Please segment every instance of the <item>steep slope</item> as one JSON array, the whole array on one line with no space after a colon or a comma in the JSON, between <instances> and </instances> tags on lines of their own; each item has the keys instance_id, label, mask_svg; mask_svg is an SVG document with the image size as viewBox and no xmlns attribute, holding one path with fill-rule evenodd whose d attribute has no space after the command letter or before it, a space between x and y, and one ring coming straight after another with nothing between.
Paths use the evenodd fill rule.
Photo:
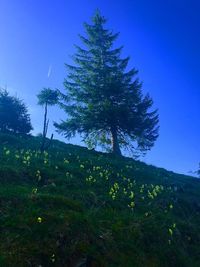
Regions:
<instances>
[{"instance_id":1,"label":"steep slope","mask_svg":"<svg viewBox=\"0 0 200 267\"><path fill-rule=\"evenodd\" d=\"M49 151L42 154L38 151L40 143L40 138L34 137L18 137L0 134L0 267L54 266L75 267L81 266L124 267L177 267L196 267L200 266L200 181L192 177L177 174L127 158L115 157L111 155L88 150L82 147L70 145L54 140Z\"/></svg>"}]
</instances>

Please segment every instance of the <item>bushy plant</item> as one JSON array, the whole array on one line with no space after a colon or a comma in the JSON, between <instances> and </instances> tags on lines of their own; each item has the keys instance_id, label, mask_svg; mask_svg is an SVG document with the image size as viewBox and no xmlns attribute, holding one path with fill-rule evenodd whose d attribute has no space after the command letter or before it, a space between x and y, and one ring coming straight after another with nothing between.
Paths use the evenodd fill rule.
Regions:
<instances>
[{"instance_id":1,"label":"bushy plant","mask_svg":"<svg viewBox=\"0 0 200 267\"><path fill-rule=\"evenodd\" d=\"M18 133L23 134L27 134L33 129L31 123L30 119L30 115L28 114L28 110L24 102L17 97L9 95L8 91L4 89L0 89L0 131L5 133L8 132Z\"/></svg>"}]
</instances>

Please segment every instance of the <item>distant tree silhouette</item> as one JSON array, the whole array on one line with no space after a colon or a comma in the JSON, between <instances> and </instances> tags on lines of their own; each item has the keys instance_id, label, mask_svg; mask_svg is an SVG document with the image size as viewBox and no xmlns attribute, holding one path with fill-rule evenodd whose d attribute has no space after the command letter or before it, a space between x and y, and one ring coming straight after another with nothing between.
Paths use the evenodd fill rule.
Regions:
<instances>
[{"instance_id":1,"label":"distant tree silhouette","mask_svg":"<svg viewBox=\"0 0 200 267\"><path fill-rule=\"evenodd\" d=\"M16 97L12 96L10 96L8 91L4 89L0 89L0 131L5 133L8 132L18 133L23 134L27 134L33 129L31 123L27 108L23 101Z\"/></svg>"},{"instance_id":2,"label":"distant tree silhouette","mask_svg":"<svg viewBox=\"0 0 200 267\"><path fill-rule=\"evenodd\" d=\"M49 120L47 118L48 106L52 106L57 104L58 100L58 92L49 88L43 88L39 94L37 95L38 99L38 104L42 106L44 106L44 118L43 131L42 138L41 151L44 151L45 147L45 142L48 129Z\"/></svg>"},{"instance_id":3,"label":"distant tree silhouette","mask_svg":"<svg viewBox=\"0 0 200 267\"><path fill-rule=\"evenodd\" d=\"M92 20L93 24L84 24L87 36L79 36L85 47L76 46L77 51L74 56L74 65L66 64L68 72L64 85L67 93L62 95L63 99L62 106L68 116L67 120L60 123L54 123L60 133L64 134L67 138L71 138L78 132L86 143L91 146L101 145L110 150L115 154L121 155L120 148L124 147L132 151L136 148L143 152L150 149L153 145L158 136L158 115L157 110L151 110L153 102L148 94L143 96L141 89L142 85L136 77L138 71L134 68L126 71L129 60L129 57L120 59L122 48L113 48L113 44L119 34L115 34L111 31L104 28L104 24L106 23L106 19L97 12Z\"/></svg>"}]
</instances>

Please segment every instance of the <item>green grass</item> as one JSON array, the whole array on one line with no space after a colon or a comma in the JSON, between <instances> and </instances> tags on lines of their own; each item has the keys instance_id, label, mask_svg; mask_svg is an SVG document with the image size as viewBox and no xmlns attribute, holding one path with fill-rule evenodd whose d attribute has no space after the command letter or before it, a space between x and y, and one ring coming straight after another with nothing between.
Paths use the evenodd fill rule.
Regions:
<instances>
[{"instance_id":1,"label":"green grass","mask_svg":"<svg viewBox=\"0 0 200 267\"><path fill-rule=\"evenodd\" d=\"M54 141L48 153L42 154L38 151L41 141L39 137L18 137L10 135L0 134L0 267L56 266L73 267L84 266L105 267L200 267L200 180L192 177L169 172L164 169L147 165L139 161L88 150L81 147Z\"/></svg>"}]
</instances>

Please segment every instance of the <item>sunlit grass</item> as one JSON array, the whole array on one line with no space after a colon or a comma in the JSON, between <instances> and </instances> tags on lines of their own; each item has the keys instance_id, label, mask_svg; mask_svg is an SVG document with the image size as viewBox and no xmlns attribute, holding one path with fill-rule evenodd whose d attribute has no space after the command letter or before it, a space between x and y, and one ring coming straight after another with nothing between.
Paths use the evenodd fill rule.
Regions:
<instances>
[{"instance_id":1,"label":"sunlit grass","mask_svg":"<svg viewBox=\"0 0 200 267\"><path fill-rule=\"evenodd\" d=\"M0 249L2 253L0 260L0 266L28 266L27 261L34 266L68 266L69 262L76 259L91 257L94 266L125 266L129 267L164 266L199 266L200 260L199 252L200 232L200 211L198 207L200 196L200 185L198 181L192 178L175 174L127 158L115 158L110 155L87 151L87 149L54 142L49 151L42 153L38 150L40 141L36 138L30 138L26 143L26 140L4 144L0 145L0 156L1 162L0 169L1 179L0 194L1 204L0 208L1 214L0 222L2 230Z\"/></svg>"}]
</instances>

